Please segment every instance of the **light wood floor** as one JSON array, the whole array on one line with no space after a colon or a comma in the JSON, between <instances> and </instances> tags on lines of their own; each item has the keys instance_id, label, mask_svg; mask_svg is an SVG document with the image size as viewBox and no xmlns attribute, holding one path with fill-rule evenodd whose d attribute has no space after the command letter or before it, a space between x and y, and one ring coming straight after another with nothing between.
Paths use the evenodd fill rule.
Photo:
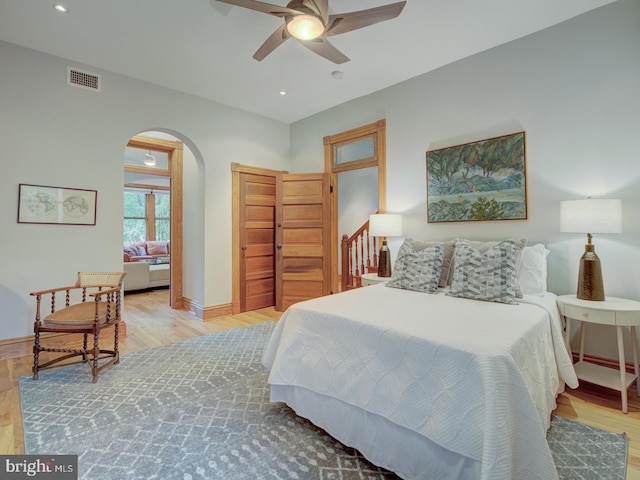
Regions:
<instances>
[{"instance_id":1,"label":"light wood floor","mask_svg":"<svg viewBox=\"0 0 640 480\"><path fill-rule=\"evenodd\" d=\"M281 315L272 308L263 309L237 315L221 317L204 322L198 320L188 312L172 310L168 306L168 290L158 290L150 292L125 295L125 307L124 316L127 326L127 335L120 343L121 351L124 353L167 344L190 338L270 320L278 320ZM582 385L576 390L569 390L558 398L557 414L598 428L617 433L626 432L629 438L629 448L627 480L640 479L640 400L636 394L635 386L628 391L629 403L629 414L623 414L620 409L620 397L616 392L594 386ZM30 343L0 347L0 454L24 454L22 422L19 398L18 377L30 374L32 362ZM90 381L90 371L87 369L87 380Z\"/></svg>"}]
</instances>

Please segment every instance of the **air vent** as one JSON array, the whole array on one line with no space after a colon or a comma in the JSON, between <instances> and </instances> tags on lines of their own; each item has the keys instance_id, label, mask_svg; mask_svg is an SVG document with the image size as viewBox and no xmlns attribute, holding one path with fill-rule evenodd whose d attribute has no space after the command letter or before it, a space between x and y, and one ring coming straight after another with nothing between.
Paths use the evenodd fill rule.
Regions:
<instances>
[{"instance_id":1,"label":"air vent","mask_svg":"<svg viewBox=\"0 0 640 480\"><path fill-rule=\"evenodd\" d=\"M97 74L80 70L72 67L68 67L67 72L67 85L86 89L94 91L101 92L101 76Z\"/></svg>"}]
</instances>

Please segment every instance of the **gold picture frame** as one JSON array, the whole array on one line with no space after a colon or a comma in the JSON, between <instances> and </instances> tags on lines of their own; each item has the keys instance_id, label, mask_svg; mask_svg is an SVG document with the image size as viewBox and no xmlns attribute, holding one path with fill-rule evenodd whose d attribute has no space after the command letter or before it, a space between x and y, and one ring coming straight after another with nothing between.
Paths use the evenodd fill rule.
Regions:
<instances>
[{"instance_id":1,"label":"gold picture frame","mask_svg":"<svg viewBox=\"0 0 640 480\"><path fill-rule=\"evenodd\" d=\"M41 224L86 225L96 225L97 197L97 190L23 184L19 184L18 209L18 223Z\"/></svg>"},{"instance_id":2,"label":"gold picture frame","mask_svg":"<svg viewBox=\"0 0 640 480\"><path fill-rule=\"evenodd\" d=\"M528 216L526 181L526 152L525 131L515 133L433 150L426 151L427 193L427 223L433 223L497 220L526 220Z\"/></svg>"}]
</instances>

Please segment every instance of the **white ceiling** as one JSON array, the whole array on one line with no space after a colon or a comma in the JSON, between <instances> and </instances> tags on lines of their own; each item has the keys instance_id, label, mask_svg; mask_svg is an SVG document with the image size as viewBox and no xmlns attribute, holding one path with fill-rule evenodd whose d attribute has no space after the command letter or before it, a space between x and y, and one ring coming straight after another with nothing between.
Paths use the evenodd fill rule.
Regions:
<instances>
[{"instance_id":1,"label":"white ceiling","mask_svg":"<svg viewBox=\"0 0 640 480\"><path fill-rule=\"evenodd\" d=\"M252 55L262 43L282 22L280 18L210 0L61 0L71 11L61 15L53 9L53 0L0 0L0 39L13 43L229 105L290 123L349 100L374 92L457 60L551 26L615 0L409 0L399 18L330 38L331 42L352 60L337 66L290 39L261 62L253 60ZM329 0L331 13L342 13L392 3L397 0ZM335 70L343 71L344 78L335 80L330 73ZM272 0L274 4L284 6L287 0Z\"/></svg>"}]
</instances>

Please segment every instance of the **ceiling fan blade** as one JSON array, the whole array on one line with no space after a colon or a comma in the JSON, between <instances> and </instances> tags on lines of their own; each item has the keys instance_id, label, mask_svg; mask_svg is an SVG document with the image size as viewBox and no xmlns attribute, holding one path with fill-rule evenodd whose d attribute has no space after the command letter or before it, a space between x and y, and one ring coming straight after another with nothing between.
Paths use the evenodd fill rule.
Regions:
<instances>
[{"instance_id":1,"label":"ceiling fan blade","mask_svg":"<svg viewBox=\"0 0 640 480\"><path fill-rule=\"evenodd\" d=\"M396 3L359 11L352 12L341 14L330 15L323 36L327 37L344 33L365 27L388 20L395 18L401 13L407 1L402 1Z\"/></svg>"},{"instance_id":2,"label":"ceiling fan blade","mask_svg":"<svg viewBox=\"0 0 640 480\"><path fill-rule=\"evenodd\" d=\"M324 24L328 21L329 10L328 9L328 0L303 0L303 6L304 6L317 13L321 18Z\"/></svg>"},{"instance_id":3,"label":"ceiling fan blade","mask_svg":"<svg viewBox=\"0 0 640 480\"><path fill-rule=\"evenodd\" d=\"M318 38L314 40L300 41L300 43L313 52L337 64L341 64L349 61L350 59L336 48L327 40L323 38Z\"/></svg>"},{"instance_id":4,"label":"ceiling fan blade","mask_svg":"<svg viewBox=\"0 0 640 480\"><path fill-rule=\"evenodd\" d=\"M254 60L261 61L269 54L288 39L290 36L286 28L286 24L284 24L273 32L256 52L253 56Z\"/></svg>"},{"instance_id":5,"label":"ceiling fan blade","mask_svg":"<svg viewBox=\"0 0 640 480\"><path fill-rule=\"evenodd\" d=\"M233 5L265 13L279 17L284 17L290 15L300 15L299 11L289 8L257 1L255 0L216 0L220 2Z\"/></svg>"}]
</instances>

